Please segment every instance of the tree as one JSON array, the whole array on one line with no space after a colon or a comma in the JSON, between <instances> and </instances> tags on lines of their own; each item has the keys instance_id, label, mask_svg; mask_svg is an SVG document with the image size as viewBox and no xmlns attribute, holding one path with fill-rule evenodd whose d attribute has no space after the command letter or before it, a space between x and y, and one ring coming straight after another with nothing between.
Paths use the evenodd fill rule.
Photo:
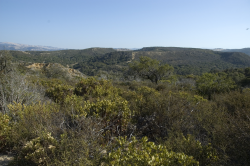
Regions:
<instances>
[{"instance_id":1,"label":"tree","mask_svg":"<svg viewBox=\"0 0 250 166\"><path fill-rule=\"evenodd\" d=\"M5 50L4 51L0 51L0 73L4 73L2 72L6 73L6 71L11 70L7 68L10 66L10 61L12 57L11 56L9 52Z\"/></svg>"},{"instance_id":2,"label":"tree","mask_svg":"<svg viewBox=\"0 0 250 166\"><path fill-rule=\"evenodd\" d=\"M161 64L160 61L153 59L150 58L145 56L141 56L139 62L137 61L132 62L129 66L131 74L137 76L141 77L145 79L149 79L152 83L158 83L158 81L164 78L169 76L172 72L174 68L171 66L167 64Z\"/></svg>"}]
</instances>

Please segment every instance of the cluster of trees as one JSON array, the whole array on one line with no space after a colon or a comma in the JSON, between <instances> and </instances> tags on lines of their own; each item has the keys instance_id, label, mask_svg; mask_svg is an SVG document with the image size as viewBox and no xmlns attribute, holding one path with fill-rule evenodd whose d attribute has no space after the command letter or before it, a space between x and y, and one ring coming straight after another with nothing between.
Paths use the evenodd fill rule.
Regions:
<instances>
[{"instance_id":1,"label":"cluster of trees","mask_svg":"<svg viewBox=\"0 0 250 166\"><path fill-rule=\"evenodd\" d=\"M12 60L12 58L8 51L0 51L0 70L1 74L3 72L5 73L9 71L10 69L9 67L10 63L9 65L11 58Z\"/></svg>"},{"instance_id":2,"label":"cluster of trees","mask_svg":"<svg viewBox=\"0 0 250 166\"><path fill-rule=\"evenodd\" d=\"M78 77L73 78L54 77L46 72L39 75L9 63L11 71L0 74L0 152L12 152L16 154L12 164L19 165L158 165L249 165L250 111L250 92L249 87L250 69L232 69L222 72L206 73L200 76L191 75L185 76L173 75L173 67L147 57L142 57L137 61L131 63L129 67L131 74L142 79L142 81L116 81L101 79L97 77L82 78Z\"/></svg>"},{"instance_id":3,"label":"cluster of trees","mask_svg":"<svg viewBox=\"0 0 250 166\"><path fill-rule=\"evenodd\" d=\"M118 52L105 53L107 54L92 57L85 61L81 62L78 63L73 66L74 69L77 69L83 73L90 76L96 76L103 72L108 72L110 75L113 71L113 73L117 73L122 74L127 65L127 61L128 63L130 61L132 56L132 52L128 51L116 51Z\"/></svg>"}]
</instances>

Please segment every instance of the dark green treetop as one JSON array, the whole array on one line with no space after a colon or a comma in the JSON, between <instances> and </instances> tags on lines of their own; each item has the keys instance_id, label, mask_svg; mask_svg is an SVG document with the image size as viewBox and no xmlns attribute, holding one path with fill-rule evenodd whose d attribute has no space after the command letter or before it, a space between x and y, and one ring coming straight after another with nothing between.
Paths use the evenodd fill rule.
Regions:
<instances>
[{"instance_id":1,"label":"dark green treetop","mask_svg":"<svg viewBox=\"0 0 250 166\"><path fill-rule=\"evenodd\" d=\"M11 58L12 58L9 52L10 51L2 50L4 51L0 51L0 72L3 73L1 72L6 72L6 71L8 68L9 67Z\"/></svg>"},{"instance_id":2,"label":"dark green treetop","mask_svg":"<svg viewBox=\"0 0 250 166\"><path fill-rule=\"evenodd\" d=\"M161 64L160 61L153 59L150 58L145 56L141 56L140 59L140 61L136 61L132 62L129 66L130 70L131 71L133 75L141 77L145 79L149 79L152 82L157 84L159 81L160 80L164 78L169 76L172 72L174 68L171 66L167 64Z\"/></svg>"}]
</instances>

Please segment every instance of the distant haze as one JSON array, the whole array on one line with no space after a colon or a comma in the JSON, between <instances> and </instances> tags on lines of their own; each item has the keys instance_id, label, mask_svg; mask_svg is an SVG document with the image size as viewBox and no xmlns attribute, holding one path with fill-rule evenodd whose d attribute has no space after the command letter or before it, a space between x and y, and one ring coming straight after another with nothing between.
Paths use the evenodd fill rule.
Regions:
<instances>
[{"instance_id":1,"label":"distant haze","mask_svg":"<svg viewBox=\"0 0 250 166\"><path fill-rule=\"evenodd\" d=\"M9 42L0 42L0 50L8 50L25 51L52 51L63 50L67 50L67 48L60 48L49 46L37 46L33 45L21 44ZM214 51L231 52L241 52L245 53L250 56L250 48L235 49L219 48L201 48L204 49L209 49ZM142 49L140 48L112 48L118 51L129 51Z\"/></svg>"},{"instance_id":2,"label":"distant haze","mask_svg":"<svg viewBox=\"0 0 250 166\"><path fill-rule=\"evenodd\" d=\"M61 50L65 50L68 48L60 48L49 46L41 46L31 45L23 44L8 42L0 42L0 50L8 50L25 51L52 51ZM137 50L141 48L139 48L113 48L116 49L118 51L122 51Z\"/></svg>"},{"instance_id":3,"label":"distant haze","mask_svg":"<svg viewBox=\"0 0 250 166\"><path fill-rule=\"evenodd\" d=\"M0 42L0 50L9 50L26 51L52 51L59 50L63 50L66 48L59 48L48 46L42 46L28 45L15 43L7 42Z\"/></svg>"}]
</instances>

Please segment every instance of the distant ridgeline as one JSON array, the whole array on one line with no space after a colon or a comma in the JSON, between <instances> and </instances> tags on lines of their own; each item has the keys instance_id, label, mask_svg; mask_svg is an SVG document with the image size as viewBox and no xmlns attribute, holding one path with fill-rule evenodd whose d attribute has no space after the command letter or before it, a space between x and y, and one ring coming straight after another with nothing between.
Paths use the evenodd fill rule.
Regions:
<instances>
[{"instance_id":1,"label":"distant ridgeline","mask_svg":"<svg viewBox=\"0 0 250 166\"><path fill-rule=\"evenodd\" d=\"M250 48L244 48L240 49L229 49L221 50L224 52L241 52L246 54L250 56Z\"/></svg>"},{"instance_id":2,"label":"distant ridgeline","mask_svg":"<svg viewBox=\"0 0 250 166\"><path fill-rule=\"evenodd\" d=\"M80 62L85 61L92 57L100 55L105 55L103 54L112 52L117 51L111 48L88 48L90 49L78 50L69 50L49 51L10 51L14 59L13 60L36 63L59 63L63 65L71 65Z\"/></svg>"},{"instance_id":3,"label":"distant ridgeline","mask_svg":"<svg viewBox=\"0 0 250 166\"><path fill-rule=\"evenodd\" d=\"M65 66L69 65L68 66L72 68L77 69L87 75L96 75L99 71L111 72L115 73L125 71L128 67L129 62L133 60L138 60L140 56L147 56L151 58L159 60L163 63L167 63L175 67L175 73L182 75L195 74L199 74L213 70L217 71L226 69L231 68L241 68L250 66L250 56L244 53L240 52L230 52L214 51L206 49L189 48L169 47L146 47L139 50L131 51L133 50L123 51L117 50L110 48L92 48L81 50L71 50L49 51L10 51L13 57L13 60L20 62L21 61L25 63L59 63Z\"/></svg>"},{"instance_id":4,"label":"distant ridgeline","mask_svg":"<svg viewBox=\"0 0 250 166\"><path fill-rule=\"evenodd\" d=\"M175 68L175 72L182 75L191 74L199 74L213 70L222 70L230 68L234 68L249 67L250 65L250 56L240 52L224 52L214 51L206 49L187 48L169 47L151 47L147 48L143 48L140 50L136 51L136 60L140 56L148 56L160 60L165 63L171 64Z\"/></svg>"},{"instance_id":5,"label":"distant ridgeline","mask_svg":"<svg viewBox=\"0 0 250 166\"><path fill-rule=\"evenodd\" d=\"M50 51L61 50L65 50L64 48L60 48L48 46L42 46L30 45L22 44L7 42L0 42L0 50L8 50L25 51Z\"/></svg>"}]
</instances>

